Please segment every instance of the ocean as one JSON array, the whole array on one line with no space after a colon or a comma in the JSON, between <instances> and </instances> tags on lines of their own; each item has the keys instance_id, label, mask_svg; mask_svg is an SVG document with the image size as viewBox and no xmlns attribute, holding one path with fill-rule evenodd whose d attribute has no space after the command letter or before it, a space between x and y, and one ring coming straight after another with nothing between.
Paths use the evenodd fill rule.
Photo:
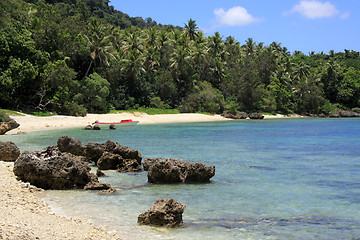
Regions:
<instances>
[{"instance_id":1,"label":"ocean","mask_svg":"<svg viewBox=\"0 0 360 240\"><path fill-rule=\"evenodd\" d=\"M125 239L353 239L360 239L360 119L325 119L307 118L303 119L242 120L220 122L143 125L119 128L115 130L87 131L80 129L64 129L30 133L26 135L0 136L1 141L14 141L22 150L39 150L49 145L55 145L59 136L66 135L79 139L83 143L113 141L138 150L144 158L152 157L175 158L191 162L198 161L208 166L215 165L216 173L209 184L164 184L156 185L147 183L147 172L135 173L119 173L115 171L104 171L107 176L99 180L109 183L119 191L113 195L101 195L94 191L73 190L69 191L45 191L40 195L56 213L70 217L86 219L116 231ZM184 226L172 229L140 226L136 222L139 214L148 210L157 199L172 198L186 206L183 216Z\"/></svg>"}]
</instances>

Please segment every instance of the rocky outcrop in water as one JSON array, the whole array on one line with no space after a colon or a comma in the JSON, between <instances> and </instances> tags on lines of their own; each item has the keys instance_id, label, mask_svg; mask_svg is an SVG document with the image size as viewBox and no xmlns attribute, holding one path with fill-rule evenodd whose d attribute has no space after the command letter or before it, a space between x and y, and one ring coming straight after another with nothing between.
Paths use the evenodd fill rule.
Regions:
<instances>
[{"instance_id":1,"label":"rocky outcrop in water","mask_svg":"<svg viewBox=\"0 0 360 240\"><path fill-rule=\"evenodd\" d=\"M68 136L61 136L58 140L57 145L62 152L67 152L73 154L77 156L84 156L87 161L93 162L97 165L99 169L104 170L117 170L121 172L136 172L142 170L141 164L142 158L141 154L136 150L123 146L118 143L109 140L106 142L101 144L99 143L89 143L83 146L79 140L72 138Z\"/></svg>"},{"instance_id":2,"label":"rocky outcrop in water","mask_svg":"<svg viewBox=\"0 0 360 240\"><path fill-rule=\"evenodd\" d=\"M18 124L15 120L11 119L9 121L5 122L0 122L0 135L4 135L7 132L16 128L20 126L20 124Z\"/></svg>"},{"instance_id":3,"label":"rocky outcrop in water","mask_svg":"<svg viewBox=\"0 0 360 240\"><path fill-rule=\"evenodd\" d=\"M57 145L57 146L61 152L65 152L73 154L77 156L83 156L85 152L85 148L82 146L80 141L76 139L72 138L68 136L61 136L58 138Z\"/></svg>"},{"instance_id":4,"label":"rocky outcrop in water","mask_svg":"<svg viewBox=\"0 0 360 240\"><path fill-rule=\"evenodd\" d=\"M141 224L157 226L172 227L177 227L183 225L182 215L186 206L185 204L181 204L173 199L169 199L165 200L159 199L154 203L148 211L143 213L138 216L138 223Z\"/></svg>"},{"instance_id":5,"label":"rocky outcrop in water","mask_svg":"<svg viewBox=\"0 0 360 240\"><path fill-rule=\"evenodd\" d=\"M154 158L144 160L144 169L148 169L148 182L153 183L200 183L209 182L211 178L215 175L215 166L208 167L201 163L196 162L194 163L186 162L176 159L172 159Z\"/></svg>"},{"instance_id":6,"label":"rocky outcrop in water","mask_svg":"<svg viewBox=\"0 0 360 240\"><path fill-rule=\"evenodd\" d=\"M18 147L12 142L4 142L0 141L0 161L15 161L19 156L20 155L20 151Z\"/></svg>"},{"instance_id":7,"label":"rocky outcrop in water","mask_svg":"<svg viewBox=\"0 0 360 240\"><path fill-rule=\"evenodd\" d=\"M13 170L16 176L20 178L21 180L29 183L37 187L45 189L57 189L61 190L66 189L107 189L111 186L99 183L97 176L90 172L90 168L86 162L72 158L67 155L62 153L56 146L50 146L41 151L33 152L29 152L27 151L21 154L19 158L15 161Z\"/></svg>"}]
</instances>

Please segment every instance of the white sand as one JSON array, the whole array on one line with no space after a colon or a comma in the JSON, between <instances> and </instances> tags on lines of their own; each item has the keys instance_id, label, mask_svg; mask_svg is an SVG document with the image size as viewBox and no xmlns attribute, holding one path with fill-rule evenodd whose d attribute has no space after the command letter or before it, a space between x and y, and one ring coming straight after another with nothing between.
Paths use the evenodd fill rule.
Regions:
<instances>
[{"instance_id":1,"label":"white sand","mask_svg":"<svg viewBox=\"0 0 360 240\"><path fill-rule=\"evenodd\" d=\"M199 122L222 121L231 120L218 115L209 115L193 113L175 114L149 115L145 113L136 112L134 113L104 114L88 114L84 117L76 117L59 115L47 117L39 117L27 115L23 116L10 116L21 125L19 127L11 131L7 132L7 134L12 134L25 133L33 131L41 131L49 129L70 128L76 127L83 128L97 120L105 122L118 122L124 119L131 119L134 121L139 121L140 124L157 124L166 123L189 122ZM279 114L275 115L265 115L264 119L285 118L295 118L302 117L299 115L284 115Z\"/></svg>"},{"instance_id":2,"label":"white sand","mask_svg":"<svg viewBox=\"0 0 360 240\"><path fill-rule=\"evenodd\" d=\"M97 120L105 122L118 122L124 119L131 119L134 121L139 121L139 124L173 123L180 122L198 122L221 121L230 120L218 115L192 114L172 114L152 115L136 112L134 113L106 114L88 114L84 117L76 117L59 115L47 117L39 117L27 115L25 116L11 116L14 120L20 124L20 127L6 133L7 134L16 134L20 132L27 132L51 129L68 128L78 127L83 128Z\"/></svg>"}]
</instances>

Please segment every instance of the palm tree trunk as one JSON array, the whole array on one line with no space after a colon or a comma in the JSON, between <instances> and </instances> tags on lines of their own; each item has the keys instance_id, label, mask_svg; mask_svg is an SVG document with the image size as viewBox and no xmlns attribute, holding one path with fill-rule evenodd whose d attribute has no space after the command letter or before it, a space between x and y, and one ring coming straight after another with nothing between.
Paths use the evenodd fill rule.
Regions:
<instances>
[{"instance_id":1,"label":"palm tree trunk","mask_svg":"<svg viewBox=\"0 0 360 240\"><path fill-rule=\"evenodd\" d=\"M90 70L93 62L94 60L95 59L91 58L91 61L86 73L84 77L84 78L87 77Z\"/></svg>"}]
</instances>

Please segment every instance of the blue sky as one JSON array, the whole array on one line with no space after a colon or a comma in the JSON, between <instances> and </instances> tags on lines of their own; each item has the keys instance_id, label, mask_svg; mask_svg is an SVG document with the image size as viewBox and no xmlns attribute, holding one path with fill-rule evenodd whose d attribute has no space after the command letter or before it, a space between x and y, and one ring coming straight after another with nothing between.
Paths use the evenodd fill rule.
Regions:
<instances>
[{"instance_id":1,"label":"blue sky","mask_svg":"<svg viewBox=\"0 0 360 240\"><path fill-rule=\"evenodd\" d=\"M109 3L118 10L128 14L133 17L151 18L158 23L182 26L191 18L196 21L197 26L209 36L218 31L224 39L228 36L232 36L243 45L247 38L252 38L257 42L263 42L267 45L274 41L280 43L291 52L298 50L306 54L312 51L328 53L331 49L341 53L346 49L360 51L360 0L279 0L275 1L265 0L172 0L131 0L113 0Z\"/></svg>"}]
</instances>

